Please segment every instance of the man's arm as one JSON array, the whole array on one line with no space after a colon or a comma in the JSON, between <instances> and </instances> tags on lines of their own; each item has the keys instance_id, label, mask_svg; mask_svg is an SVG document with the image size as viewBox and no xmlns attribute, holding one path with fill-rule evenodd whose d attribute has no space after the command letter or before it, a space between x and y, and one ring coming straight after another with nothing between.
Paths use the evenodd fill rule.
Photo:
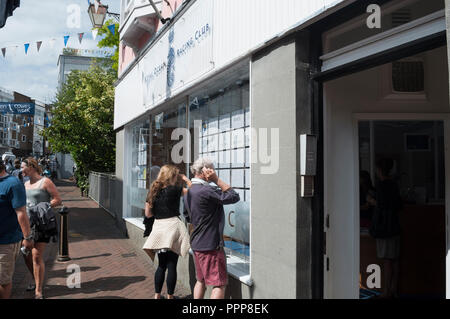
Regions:
<instances>
[{"instance_id":1,"label":"man's arm","mask_svg":"<svg viewBox=\"0 0 450 319\"><path fill-rule=\"evenodd\" d=\"M215 192L211 192L214 194L212 196L217 200L223 205L233 204L239 202L240 198L239 194L234 191L231 186L224 182L223 180L219 179L217 175L213 169L204 168L204 173L208 181L216 184L222 190L221 195L219 191Z\"/></svg>"},{"instance_id":2,"label":"man's arm","mask_svg":"<svg viewBox=\"0 0 450 319\"><path fill-rule=\"evenodd\" d=\"M26 212L26 207L24 206L16 209L15 210L17 214L17 218L23 234L24 238L29 238L31 234L30 224L29 223L29 219ZM34 247L33 242L32 240L24 240L23 243L25 247L29 250L30 250Z\"/></svg>"}]
</instances>

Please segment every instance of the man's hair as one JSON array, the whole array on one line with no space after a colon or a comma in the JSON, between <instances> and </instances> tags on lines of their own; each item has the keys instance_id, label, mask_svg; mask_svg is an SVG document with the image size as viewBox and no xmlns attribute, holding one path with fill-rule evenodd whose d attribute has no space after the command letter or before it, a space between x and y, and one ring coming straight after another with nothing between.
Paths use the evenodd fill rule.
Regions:
<instances>
[{"instance_id":1,"label":"man's hair","mask_svg":"<svg viewBox=\"0 0 450 319\"><path fill-rule=\"evenodd\" d=\"M214 169L214 165L212 160L208 158L200 158L196 160L191 167L191 171L193 175L200 174L202 173L202 170L204 167Z\"/></svg>"},{"instance_id":2,"label":"man's hair","mask_svg":"<svg viewBox=\"0 0 450 319\"><path fill-rule=\"evenodd\" d=\"M3 160L1 158L0 161L0 172L2 172L6 170L6 167Z\"/></svg>"}]
</instances>

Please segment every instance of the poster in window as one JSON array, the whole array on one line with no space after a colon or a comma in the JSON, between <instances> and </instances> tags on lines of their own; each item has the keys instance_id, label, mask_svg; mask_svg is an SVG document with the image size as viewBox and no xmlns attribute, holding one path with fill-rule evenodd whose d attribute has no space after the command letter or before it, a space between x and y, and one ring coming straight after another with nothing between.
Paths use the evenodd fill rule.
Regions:
<instances>
[{"instance_id":1,"label":"poster in window","mask_svg":"<svg viewBox=\"0 0 450 319\"><path fill-rule=\"evenodd\" d=\"M220 133L219 136L218 149L221 150L226 150L231 148L230 137L230 132L223 132L225 133Z\"/></svg>"},{"instance_id":2,"label":"poster in window","mask_svg":"<svg viewBox=\"0 0 450 319\"><path fill-rule=\"evenodd\" d=\"M230 170L228 169L223 169L225 170L220 170L219 173L219 178L227 184L230 185Z\"/></svg>"},{"instance_id":3,"label":"poster in window","mask_svg":"<svg viewBox=\"0 0 450 319\"><path fill-rule=\"evenodd\" d=\"M226 150L224 151L220 151L219 154L219 167L222 168L230 168L231 157L231 153L230 150Z\"/></svg>"},{"instance_id":4,"label":"poster in window","mask_svg":"<svg viewBox=\"0 0 450 319\"><path fill-rule=\"evenodd\" d=\"M244 111L242 110L238 110L232 113L232 128L234 129L241 128L245 126Z\"/></svg>"},{"instance_id":5,"label":"poster in window","mask_svg":"<svg viewBox=\"0 0 450 319\"><path fill-rule=\"evenodd\" d=\"M235 188L244 188L244 170L242 169L233 169L232 171L231 178L232 184L231 186Z\"/></svg>"},{"instance_id":6,"label":"poster in window","mask_svg":"<svg viewBox=\"0 0 450 319\"><path fill-rule=\"evenodd\" d=\"M245 131L242 127L241 129L239 129L232 131L232 139L231 137L232 143L232 148L241 148L245 147Z\"/></svg>"},{"instance_id":7,"label":"poster in window","mask_svg":"<svg viewBox=\"0 0 450 319\"><path fill-rule=\"evenodd\" d=\"M212 135L208 136L208 151L211 152L218 151L218 147L219 139L217 133L216 135Z\"/></svg>"},{"instance_id":8,"label":"poster in window","mask_svg":"<svg viewBox=\"0 0 450 319\"><path fill-rule=\"evenodd\" d=\"M232 167L244 167L245 163L245 150L243 149L236 149L231 151L231 161Z\"/></svg>"},{"instance_id":9,"label":"poster in window","mask_svg":"<svg viewBox=\"0 0 450 319\"><path fill-rule=\"evenodd\" d=\"M221 132L222 132L230 130L231 124L230 114L225 114L227 115L223 115L220 117L219 128Z\"/></svg>"},{"instance_id":10,"label":"poster in window","mask_svg":"<svg viewBox=\"0 0 450 319\"><path fill-rule=\"evenodd\" d=\"M208 139L207 137L203 137L202 140L202 153L207 153L208 151Z\"/></svg>"},{"instance_id":11,"label":"poster in window","mask_svg":"<svg viewBox=\"0 0 450 319\"><path fill-rule=\"evenodd\" d=\"M218 129L219 125L218 119L210 119L210 120L208 124L208 135L216 134L218 133Z\"/></svg>"}]
</instances>

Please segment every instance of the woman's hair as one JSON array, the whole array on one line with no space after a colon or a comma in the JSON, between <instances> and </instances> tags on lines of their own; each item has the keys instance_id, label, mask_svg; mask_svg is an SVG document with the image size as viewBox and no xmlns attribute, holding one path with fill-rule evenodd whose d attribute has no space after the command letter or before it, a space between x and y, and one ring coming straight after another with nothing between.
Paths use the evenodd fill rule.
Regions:
<instances>
[{"instance_id":1,"label":"woman's hair","mask_svg":"<svg viewBox=\"0 0 450 319\"><path fill-rule=\"evenodd\" d=\"M20 163L21 163L19 159L15 159L14 164L15 168L18 169L20 168Z\"/></svg>"},{"instance_id":2,"label":"woman's hair","mask_svg":"<svg viewBox=\"0 0 450 319\"><path fill-rule=\"evenodd\" d=\"M164 165L160 170L157 179L153 182L147 195L146 202L150 204L150 208L153 208L153 203L157 196L160 190L168 186L173 185L180 185L182 184L181 180L180 171L176 166L172 165Z\"/></svg>"},{"instance_id":3,"label":"woman's hair","mask_svg":"<svg viewBox=\"0 0 450 319\"><path fill-rule=\"evenodd\" d=\"M30 157L22 161L27 165L27 167L35 169L38 174L41 175L42 173L42 169L38 164L38 162L32 157Z\"/></svg>"}]
</instances>

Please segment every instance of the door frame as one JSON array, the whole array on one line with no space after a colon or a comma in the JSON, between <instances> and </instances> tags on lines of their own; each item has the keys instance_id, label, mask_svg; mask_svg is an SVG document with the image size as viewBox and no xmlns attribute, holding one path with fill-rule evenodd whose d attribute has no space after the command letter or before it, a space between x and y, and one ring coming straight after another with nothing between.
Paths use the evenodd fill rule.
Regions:
<instances>
[{"instance_id":1,"label":"door frame","mask_svg":"<svg viewBox=\"0 0 450 319\"><path fill-rule=\"evenodd\" d=\"M353 149L354 185L359 185L359 136L358 123L361 121L443 121L444 125L444 140L445 184L446 239L446 298L450 300L450 256L449 252L450 244L449 217L450 219L450 137L450 113L353 113L352 125L353 127ZM359 263L360 257L360 241L358 236L356 236L359 232L359 214L353 214L357 220L355 222L355 234L354 238L358 238L354 246L354 261ZM357 193L353 204L355 213L359 211L359 187L353 187Z\"/></svg>"}]
</instances>

